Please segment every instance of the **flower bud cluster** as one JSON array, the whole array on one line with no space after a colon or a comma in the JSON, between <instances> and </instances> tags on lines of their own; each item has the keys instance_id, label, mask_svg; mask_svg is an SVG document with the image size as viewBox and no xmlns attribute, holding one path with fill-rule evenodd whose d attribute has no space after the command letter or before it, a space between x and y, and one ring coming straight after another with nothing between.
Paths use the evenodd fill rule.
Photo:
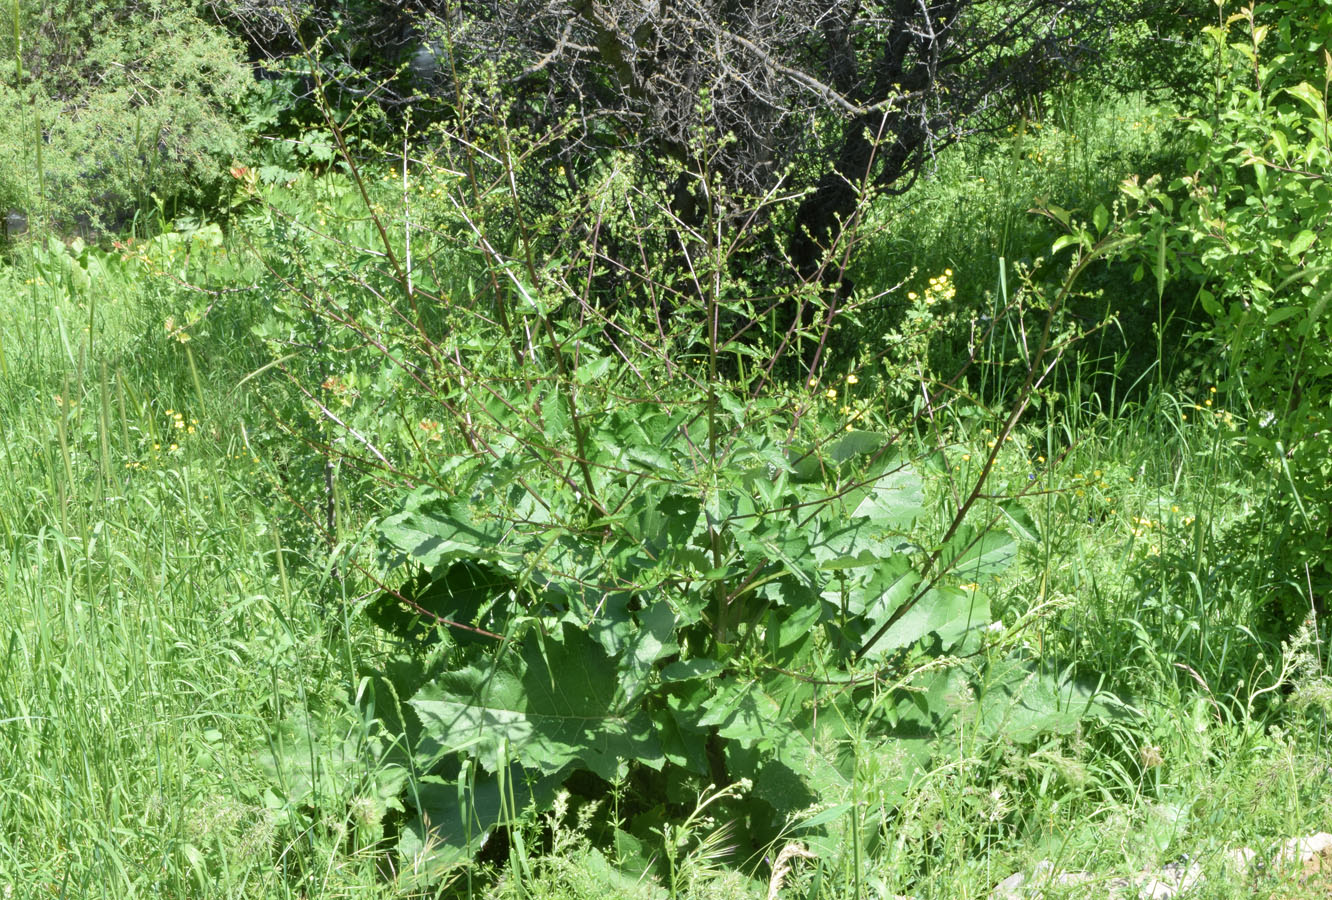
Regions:
<instances>
[{"instance_id":1,"label":"flower bud cluster","mask_svg":"<svg viewBox=\"0 0 1332 900\"><path fill-rule=\"evenodd\" d=\"M956 294L956 287L952 279L952 269L945 269L942 275L930 278L923 297L924 303L930 305L942 300L951 300ZM920 295L915 291L908 293L908 300L915 301L921 299Z\"/></svg>"}]
</instances>

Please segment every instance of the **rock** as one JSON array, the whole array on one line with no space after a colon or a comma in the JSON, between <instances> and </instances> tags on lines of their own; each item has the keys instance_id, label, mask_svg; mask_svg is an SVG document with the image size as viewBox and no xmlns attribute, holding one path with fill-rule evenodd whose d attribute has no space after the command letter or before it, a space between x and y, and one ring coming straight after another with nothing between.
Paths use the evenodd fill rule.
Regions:
<instances>
[{"instance_id":1,"label":"rock","mask_svg":"<svg viewBox=\"0 0 1332 900\"><path fill-rule=\"evenodd\" d=\"M1332 872L1332 834L1321 832L1309 837L1288 839L1283 845L1276 858L1276 865L1287 866L1300 863L1304 876L1325 872Z\"/></svg>"},{"instance_id":2,"label":"rock","mask_svg":"<svg viewBox=\"0 0 1332 900\"><path fill-rule=\"evenodd\" d=\"M1079 872L1057 872L1051 862L1043 860L1036 865L1030 878L1023 872L1013 873L998 884L991 892L991 900L1026 900L1042 896L1043 889L1053 885L1062 887L1084 883L1094 880L1093 876Z\"/></svg>"},{"instance_id":3,"label":"rock","mask_svg":"<svg viewBox=\"0 0 1332 900\"><path fill-rule=\"evenodd\" d=\"M1178 892L1189 890L1201 883L1204 879L1200 864L1177 862L1165 865L1158 876L1158 880L1170 885Z\"/></svg>"},{"instance_id":4,"label":"rock","mask_svg":"<svg viewBox=\"0 0 1332 900\"><path fill-rule=\"evenodd\" d=\"M990 896L996 900L1018 900L1022 896L1020 889L1027 879L1023 872L1016 872L1003 879L992 891Z\"/></svg>"},{"instance_id":5,"label":"rock","mask_svg":"<svg viewBox=\"0 0 1332 900\"><path fill-rule=\"evenodd\" d=\"M1021 871L1011 874L996 885L990 893L991 900L1033 900L1042 896L1044 889L1053 886L1065 887L1097 881L1105 887L1104 896L1109 900L1136 896L1137 900L1171 900L1185 895L1204 882L1203 870L1197 862L1179 862L1167 864L1160 869L1104 881L1086 873L1057 871L1050 861L1040 861L1029 876ZM1289 839L1280 846L1275 857L1275 866L1289 868L1298 865L1305 878L1318 874L1332 875L1332 834L1321 832L1309 837ZM1237 874L1248 874L1259 866L1258 854L1247 846L1227 851L1223 857L1225 864Z\"/></svg>"},{"instance_id":6,"label":"rock","mask_svg":"<svg viewBox=\"0 0 1332 900\"><path fill-rule=\"evenodd\" d=\"M1139 887L1138 894L1139 900L1169 900L1177 895L1176 889L1165 882L1155 879L1148 879Z\"/></svg>"},{"instance_id":7,"label":"rock","mask_svg":"<svg viewBox=\"0 0 1332 900\"><path fill-rule=\"evenodd\" d=\"M1200 884L1203 880L1202 868L1196 863L1185 863L1178 862L1168 864L1158 871L1141 873L1133 879L1139 900L1168 900L1183 894Z\"/></svg>"}]
</instances>

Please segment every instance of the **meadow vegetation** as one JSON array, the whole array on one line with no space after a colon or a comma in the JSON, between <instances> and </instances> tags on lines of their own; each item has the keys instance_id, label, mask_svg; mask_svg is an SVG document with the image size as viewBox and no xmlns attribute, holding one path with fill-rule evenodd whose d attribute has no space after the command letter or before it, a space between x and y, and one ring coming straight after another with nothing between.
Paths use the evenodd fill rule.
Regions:
<instances>
[{"instance_id":1,"label":"meadow vegetation","mask_svg":"<svg viewBox=\"0 0 1332 900\"><path fill-rule=\"evenodd\" d=\"M1279 840L1332 829L1327 597L1332 580L1332 403L1327 316L1332 18L1313 0L1283 0L1181 15L1169 78L1147 31L1117 36L1118 78L1074 77L926 161L909 191L866 182L813 269L782 251L806 193L728 181L728 140L701 113L686 165L598 137L596 154L560 155L569 119L519 126L495 109L494 70L454 73L450 92L414 99L399 59L358 59L329 20L324 37L191 3L13 6L12 75L0 81L0 206L25 214L28 232L6 237L0 284L0 835L0 898L940 898L985 897L1008 874L1052 867L1106 879L1051 887L1042 896L1105 896L1109 878L1182 860L1207 874L1190 897L1327 896L1271 856ZM253 76L241 48L280 32L289 43ZM1226 851L1248 845L1269 865L1244 873L1227 867ZM378 65L392 73L391 103L368 102Z\"/></svg>"}]
</instances>

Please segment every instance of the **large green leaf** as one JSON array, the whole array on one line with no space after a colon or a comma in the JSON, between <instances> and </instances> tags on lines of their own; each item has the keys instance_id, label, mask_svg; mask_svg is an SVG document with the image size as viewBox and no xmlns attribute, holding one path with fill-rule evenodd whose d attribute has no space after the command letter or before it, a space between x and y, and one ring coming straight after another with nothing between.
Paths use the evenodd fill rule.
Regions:
<instances>
[{"instance_id":1,"label":"large green leaf","mask_svg":"<svg viewBox=\"0 0 1332 900\"><path fill-rule=\"evenodd\" d=\"M981 591L939 586L922 589L919 576L905 556L884 561L873 570L829 583L823 594L824 599L853 616L840 627L854 647L882 628L906 603L911 605L877 640L864 655L868 659L881 659L934 633L943 649L953 648L968 635L990 623L988 601Z\"/></svg>"},{"instance_id":2,"label":"large green leaf","mask_svg":"<svg viewBox=\"0 0 1332 900\"><path fill-rule=\"evenodd\" d=\"M520 652L504 654L488 668L470 667L443 677L422 689L410 702L422 721L425 753L436 758L446 753L463 751L483 760L493 760L502 747L520 764L544 773L553 773L575 763L611 781L631 759L650 764L661 760L660 748L646 713L641 708L639 691L623 691L615 663L598 643L576 624L565 622L557 633L542 637L533 630L522 642Z\"/></svg>"},{"instance_id":3,"label":"large green leaf","mask_svg":"<svg viewBox=\"0 0 1332 900\"><path fill-rule=\"evenodd\" d=\"M1084 718L1118 718L1124 715L1127 708L1114 695L1098 692L1096 684L1076 679L1069 672L1057 673L1042 670L1035 662L1017 656L993 663L979 682L976 694L977 723L983 734L1020 743L1030 743L1045 735L1072 734Z\"/></svg>"},{"instance_id":4,"label":"large green leaf","mask_svg":"<svg viewBox=\"0 0 1332 900\"><path fill-rule=\"evenodd\" d=\"M702 507L701 501L695 496L684 496L670 491L667 485L655 485L634 496L626 506L623 524L626 533L639 542L646 553L656 560L676 548L684 547L697 529Z\"/></svg>"},{"instance_id":5,"label":"large green leaf","mask_svg":"<svg viewBox=\"0 0 1332 900\"><path fill-rule=\"evenodd\" d=\"M1017 545L1009 533L996 529L981 530L965 525L949 541L942 551L942 570L950 572L957 577L974 581L986 575L994 575L1004 571L1017 555Z\"/></svg>"},{"instance_id":6,"label":"large green leaf","mask_svg":"<svg viewBox=\"0 0 1332 900\"><path fill-rule=\"evenodd\" d=\"M408 800L418 813L404 827L397 846L405 882L419 885L437 882L452 870L469 863L490 837L496 827L518 821L529 806L545 807L551 802L567 773L538 776L511 764L500 774L467 767L474 777L456 776L451 780L429 775L408 792Z\"/></svg>"},{"instance_id":7,"label":"large green leaf","mask_svg":"<svg viewBox=\"0 0 1332 900\"><path fill-rule=\"evenodd\" d=\"M455 641L464 642L476 640L477 632L468 629L473 625L491 629L495 623L482 620L484 611L514 588L513 579L492 566L466 559L433 571L423 569L393 592L386 592L365 604L364 613L372 622L400 639L426 640L433 634L436 624L441 621L462 627L453 627L451 635Z\"/></svg>"},{"instance_id":8,"label":"large green leaf","mask_svg":"<svg viewBox=\"0 0 1332 900\"><path fill-rule=\"evenodd\" d=\"M878 433L859 430L852 430L834 442L829 449L829 456L835 464L839 465L857 456L875 453L879 451L888 444L889 440L886 436Z\"/></svg>"},{"instance_id":9,"label":"large green leaf","mask_svg":"<svg viewBox=\"0 0 1332 900\"><path fill-rule=\"evenodd\" d=\"M269 745L258 753L258 764L270 779L274 790L285 802L287 810L308 807L320 809L340 809L355 798L378 805L381 810L402 809L399 796L408 779L409 765L396 742L362 720L358 712L349 706L324 720L317 720L302 709L280 723L269 737Z\"/></svg>"},{"instance_id":10,"label":"large green leaf","mask_svg":"<svg viewBox=\"0 0 1332 900\"><path fill-rule=\"evenodd\" d=\"M678 651L678 646L675 640L676 617L668 602L661 600L633 615L627 629L606 629L600 642L609 655L619 660L618 690L622 693L621 702L625 704L636 701L646 692L656 663L664 657Z\"/></svg>"},{"instance_id":11,"label":"large green leaf","mask_svg":"<svg viewBox=\"0 0 1332 900\"><path fill-rule=\"evenodd\" d=\"M907 556L900 555L878 561L872 569L848 574L828 581L821 596L830 603L862 619L864 627L875 628L912 597L920 579Z\"/></svg>"},{"instance_id":12,"label":"large green leaf","mask_svg":"<svg viewBox=\"0 0 1332 900\"><path fill-rule=\"evenodd\" d=\"M789 725L779 717L780 709L778 702L764 690L763 685L756 681L738 682L719 681L714 692L704 703L704 714L698 723L704 726L715 726L720 737L739 740L745 746L761 740L772 740L789 732Z\"/></svg>"},{"instance_id":13,"label":"large green leaf","mask_svg":"<svg viewBox=\"0 0 1332 900\"><path fill-rule=\"evenodd\" d=\"M866 654L867 659L878 659L896 650L910 645L931 634L937 635L942 647L946 650L955 646L968 634L986 626L990 621L988 601L983 593L942 586L935 586L916 599L911 608L892 625ZM885 603L878 607L870 621L873 631L899 607L900 603ZM890 589L890 597L901 596L891 589L901 586L904 582L898 581Z\"/></svg>"},{"instance_id":14,"label":"large green leaf","mask_svg":"<svg viewBox=\"0 0 1332 900\"><path fill-rule=\"evenodd\" d=\"M421 489L408 496L404 511L384 520L380 527L382 538L406 558L432 570L444 563L460 559L499 559L500 538L491 523L474 521L467 504L461 501L447 498L432 489Z\"/></svg>"},{"instance_id":15,"label":"large green leaf","mask_svg":"<svg viewBox=\"0 0 1332 900\"><path fill-rule=\"evenodd\" d=\"M707 731L689 727L686 717L673 708L656 713L655 718L664 757L670 763L698 775L706 776L710 773L707 751Z\"/></svg>"},{"instance_id":16,"label":"large green leaf","mask_svg":"<svg viewBox=\"0 0 1332 900\"><path fill-rule=\"evenodd\" d=\"M884 560L910 550L912 546L894 529L886 527L881 523L867 518L853 518L846 521L811 523L807 527L809 534L807 541L809 559L820 569L825 571L876 566Z\"/></svg>"},{"instance_id":17,"label":"large green leaf","mask_svg":"<svg viewBox=\"0 0 1332 900\"><path fill-rule=\"evenodd\" d=\"M898 532L909 531L924 511L924 489L922 479L911 466L900 466L886 472L875 479L852 513L853 518L865 517L880 528Z\"/></svg>"}]
</instances>

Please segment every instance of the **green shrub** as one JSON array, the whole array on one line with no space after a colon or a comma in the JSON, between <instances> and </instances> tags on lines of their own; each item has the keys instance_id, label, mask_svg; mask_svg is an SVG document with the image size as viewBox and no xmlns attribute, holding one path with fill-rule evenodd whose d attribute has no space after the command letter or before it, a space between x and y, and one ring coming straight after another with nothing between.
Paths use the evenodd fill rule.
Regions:
<instances>
[{"instance_id":1,"label":"green shrub","mask_svg":"<svg viewBox=\"0 0 1332 900\"><path fill-rule=\"evenodd\" d=\"M155 207L165 214L180 204L206 196L244 145L235 113L252 80L237 45L224 31L200 18L189 3L174 2L148 4L124 1L90 4L60 1L15 8L15 26L5 42L6 55L15 66L0 86L0 201L64 230L101 230L125 226L134 214Z\"/></svg>"},{"instance_id":2,"label":"green shrub","mask_svg":"<svg viewBox=\"0 0 1332 900\"><path fill-rule=\"evenodd\" d=\"M1330 257L1325 246L1332 221L1332 188L1327 175L1332 159L1327 95L1332 84L1332 56L1327 49L1332 19L1324 4L1299 0L1248 5L1235 12L1221 5L1217 24L1204 29L1216 90L1189 117L1194 142L1187 171L1164 187L1157 178L1127 182L1123 190L1135 202L1153 204L1154 213L1131 226L1142 231L1160 285L1171 275L1192 285L1208 321L1201 336L1215 350L1224 374L1217 403L1239 413L1213 411L1210 399L1196 410L1236 435L1249 471L1270 489L1244 528L1243 543L1262 548L1268 564L1254 570L1252 589L1278 594L1277 623L1283 631L1324 606L1332 581L1332 462L1332 350L1327 331Z\"/></svg>"}]
</instances>

